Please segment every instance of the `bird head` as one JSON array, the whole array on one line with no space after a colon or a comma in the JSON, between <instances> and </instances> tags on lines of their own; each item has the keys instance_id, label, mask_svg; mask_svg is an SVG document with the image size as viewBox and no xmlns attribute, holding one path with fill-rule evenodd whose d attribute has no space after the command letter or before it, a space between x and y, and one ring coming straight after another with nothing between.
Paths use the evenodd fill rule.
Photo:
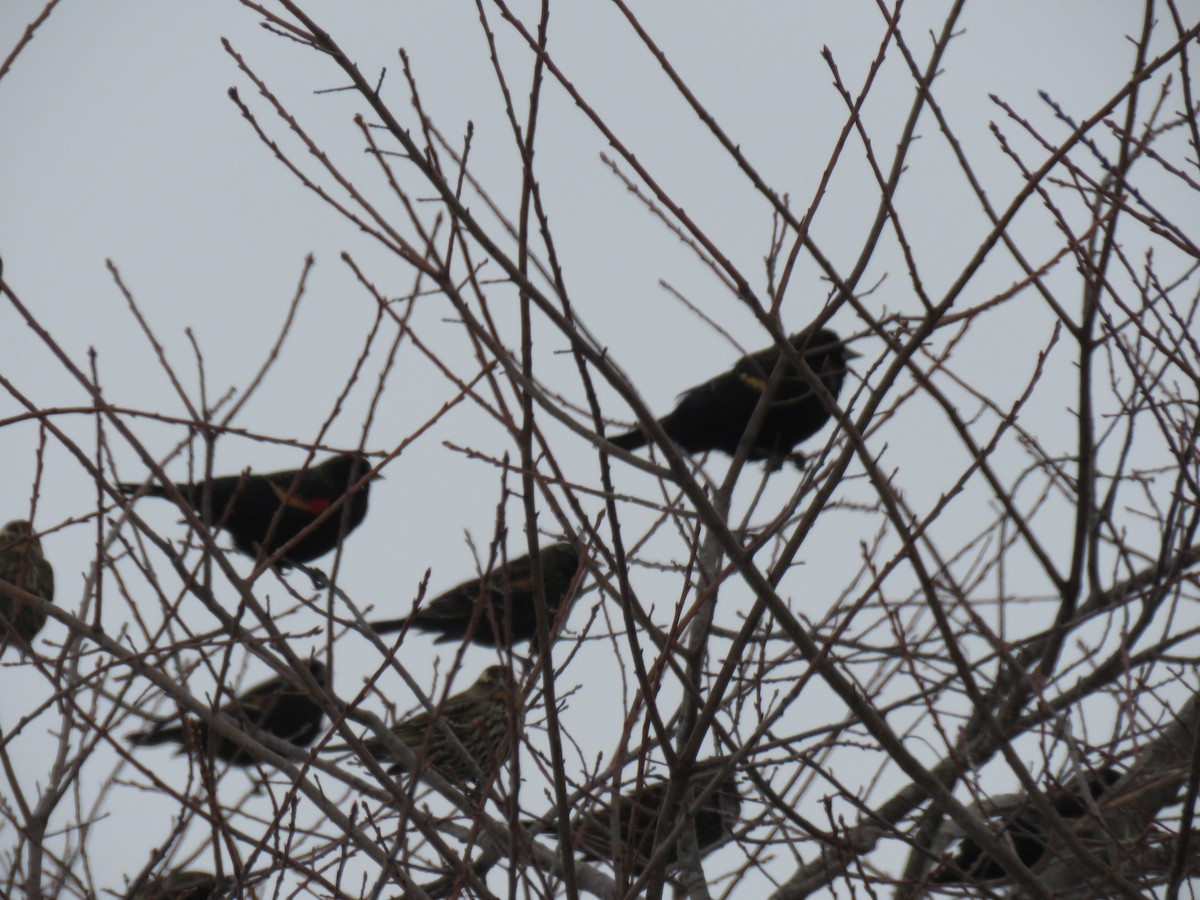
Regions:
<instances>
[{"instance_id":1,"label":"bird head","mask_svg":"<svg viewBox=\"0 0 1200 900\"><path fill-rule=\"evenodd\" d=\"M499 698L508 698L512 692L517 688L511 672L506 666L495 665L489 667L483 671L475 683L469 689L469 693L476 697Z\"/></svg>"},{"instance_id":2,"label":"bird head","mask_svg":"<svg viewBox=\"0 0 1200 900\"><path fill-rule=\"evenodd\" d=\"M573 544L566 542L557 542L541 549L539 553L544 568L560 570L572 573L579 567L580 554Z\"/></svg>"},{"instance_id":3,"label":"bird head","mask_svg":"<svg viewBox=\"0 0 1200 900\"><path fill-rule=\"evenodd\" d=\"M370 459L360 454L338 454L322 462L318 467L332 483L340 485L354 485L370 472L372 464ZM380 480L383 476L377 473L371 477L371 481Z\"/></svg>"},{"instance_id":4,"label":"bird head","mask_svg":"<svg viewBox=\"0 0 1200 900\"><path fill-rule=\"evenodd\" d=\"M328 672L326 664L314 658L306 662L306 667L316 682L322 687L327 687Z\"/></svg>"},{"instance_id":5,"label":"bird head","mask_svg":"<svg viewBox=\"0 0 1200 900\"><path fill-rule=\"evenodd\" d=\"M26 552L38 557L42 555L40 540L35 536L30 522L26 520L14 520L7 523L0 531L0 552Z\"/></svg>"}]
</instances>

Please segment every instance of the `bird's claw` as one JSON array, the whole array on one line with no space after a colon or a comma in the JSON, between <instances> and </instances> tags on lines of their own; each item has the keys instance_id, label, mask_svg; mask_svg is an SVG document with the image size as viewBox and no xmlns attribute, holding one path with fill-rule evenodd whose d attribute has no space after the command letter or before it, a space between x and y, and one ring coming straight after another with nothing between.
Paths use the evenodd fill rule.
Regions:
<instances>
[{"instance_id":1,"label":"bird's claw","mask_svg":"<svg viewBox=\"0 0 1200 900\"><path fill-rule=\"evenodd\" d=\"M310 578L314 590L321 591L329 587L329 577L319 568L296 563L290 563L288 564L302 572Z\"/></svg>"}]
</instances>

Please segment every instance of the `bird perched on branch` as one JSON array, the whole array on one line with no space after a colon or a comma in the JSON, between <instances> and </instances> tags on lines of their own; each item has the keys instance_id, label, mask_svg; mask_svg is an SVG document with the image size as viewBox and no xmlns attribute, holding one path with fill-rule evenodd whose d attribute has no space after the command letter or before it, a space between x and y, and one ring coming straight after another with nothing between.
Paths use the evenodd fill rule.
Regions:
<instances>
[{"instance_id":1,"label":"bird perched on branch","mask_svg":"<svg viewBox=\"0 0 1200 900\"><path fill-rule=\"evenodd\" d=\"M519 686L508 669L499 665L487 668L469 688L446 699L434 713L423 712L395 724L390 729L393 735L419 757L423 757L447 777L463 783L479 783L476 765L486 779L496 773L511 756L524 723L524 708ZM362 743L376 760L393 763L388 770L390 774L406 768L390 754L380 739L368 736ZM440 724L446 724L465 750L466 756L452 744ZM346 744L326 748L333 751L350 749Z\"/></svg>"},{"instance_id":2,"label":"bird perched on branch","mask_svg":"<svg viewBox=\"0 0 1200 900\"><path fill-rule=\"evenodd\" d=\"M1051 837L1046 820L1025 798L1023 805L1004 814L990 817L1010 843L1011 848L1026 867L1031 869L1038 865L1046 855ZM930 876L931 882L940 884L996 881L1009 877L1006 869L997 861L986 855L978 843L968 837L963 839L955 855L941 863ZM1060 817L1068 821L1077 820L1087 815L1092 807L1077 786L1054 783L1046 789L1045 797ZM1121 772L1109 765L1089 772L1083 785L1093 801L1099 800L1121 776Z\"/></svg>"},{"instance_id":3,"label":"bird perched on branch","mask_svg":"<svg viewBox=\"0 0 1200 900\"><path fill-rule=\"evenodd\" d=\"M257 685L221 705L220 710L252 734L257 729L301 747L310 746L321 732L323 709L293 677L279 675ZM182 754L193 746L203 753L235 765L246 766L254 763L254 757L237 742L214 731L204 722L190 717L182 721L178 715L157 719L150 728L129 735L127 739L136 746L149 746L173 743L181 745L177 753ZM309 660L306 667L316 682L323 687L327 685L327 668L319 660Z\"/></svg>"},{"instance_id":4,"label":"bird perched on branch","mask_svg":"<svg viewBox=\"0 0 1200 900\"><path fill-rule=\"evenodd\" d=\"M229 533L239 551L251 557L273 554L312 524L348 491L353 490L343 507L330 513L311 531L288 549L282 563L294 565L306 563L329 552L363 521L367 511L370 480L358 485L371 470L370 461L361 456L341 453L304 470L290 470L258 475L252 474L219 477L193 484L178 484L174 486L186 503L199 513L202 509L206 492L211 496L210 507L214 525ZM169 488L156 484L119 483L118 490L129 497L140 493L155 497L170 498ZM347 516L343 536L343 512Z\"/></svg>"},{"instance_id":5,"label":"bird perched on branch","mask_svg":"<svg viewBox=\"0 0 1200 900\"><path fill-rule=\"evenodd\" d=\"M782 354L779 347L773 346L743 357L731 369L685 392L674 410L658 422L668 436L690 454L717 449L733 457ZM763 420L749 451L749 460L767 460L770 469L777 469L785 459L802 466L804 457L793 449L821 429L830 418L830 413L798 370L789 366L782 374L769 399ZM851 359L859 357L831 330L809 328L789 337L790 343L833 397L839 396ZM631 451L646 445L648 437L637 428L609 439L617 447Z\"/></svg>"},{"instance_id":6,"label":"bird perched on branch","mask_svg":"<svg viewBox=\"0 0 1200 900\"><path fill-rule=\"evenodd\" d=\"M54 573L51 564L45 559L39 538L35 534L29 521L15 520L6 524L0 531L0 580L37 597L52 601L54 594ZM0 657L9 644L27 648L45 624L47 616L0 586Z\"/></svg>"},{"instance_id":7,"label":"bird perched on branch","mask_svg":"<svg viewBox=\"0 0 1200 900\"><path fill-rule=\"evenodd\" d=\"M666 802L669 782L659 778L618 797L616 805L619 835L613 832L612 806L606 805L583 814L574 828L575 847L588 858L600 861L619 860L625 872L642 873L653 856L660 814ZM714 758L696 763L678 811L692 817L697 845L701 855L721 844L730 836L741 812L741 799L735 773L720 777L726 759ZM675 838L666 852L665 860L668 870L678 861ZM709 796L697 806L696 800L718 777L720 782ZM671 827L664 830L663 837L675 830Z\"/></svg>"},{"instance_id":8,"label":"bird perched on branch","mask_svg":"<svg viewBox=\"0 0 1200 900\"><path fill-rule=\"evenodd\" d=\"M215 900L219 897L225 897L232 886L232 880L227 878L218 878L212 874L190 870L177 870L150 881L128 895L127 900Z\"/></svg>"},{"instance_id":9,"label":"bird perched on branch","mask_svg":"<svg viewBox=\"0 0 1200 900\"><path fill-rule=\"evenodd\" d=\"M369 624L380 634L399 631L409 627L422 631L439 633L436 643L460 641L467 637L478 645L507 647L536 638L537 627L532 570L529 556L523 556L452 589L425 603L412 615L395 619L374 621ZM540 549L538 555L541 565L544 593L551 626L563 607L580 564L580 555L572 544L559 542Z\"/></svg>"}]
</instances>

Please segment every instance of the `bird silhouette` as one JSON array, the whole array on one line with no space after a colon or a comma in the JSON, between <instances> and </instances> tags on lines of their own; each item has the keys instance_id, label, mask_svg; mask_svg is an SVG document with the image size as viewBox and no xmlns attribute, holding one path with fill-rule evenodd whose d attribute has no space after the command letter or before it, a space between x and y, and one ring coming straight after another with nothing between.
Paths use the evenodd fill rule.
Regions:
<instances>
[{"instance_id":1,"label":"bird silhouette","mask_svg":"<svg viewBox=\"0 0 1200 900\"><path fill-rule=\"evenodd\" d=\"M537 624L530 556L522 556L478 578L467 581L425 603L411 616L371 622L371 626L381 634L398 631L408 627L421 631L439 633L436 643L460 641L469 635L474 643L485 646L507 646L531 640L536 636ZM545 599L551 622L558 615L579 567L580 554L571 543L560 542L539 549Z\"/></svg>"},{"instance_id":2,"label":"bird silhouette","mask_svg":"<svg viewBox=\"0 0 1200 900\"><path fill-rule=\"evenodd\" d=\"M54 594L54 574L52 565L45 559L40 541L27 520L15 520L6 524L0 531L0 580L37 597L52 601ZM20 599L0 586L0 657L10 644L27 649L47 620L47 615Z\"/></svg>"},{"instance_id":3,"label":"bird silhouette","mask_svg":"<svg viewBox=\"0 0 1200 900\"><path fill-rule=\"evenodd\" d=\"M220 711L251 731L258 729L301 747L311 746L320 733L324 713L320 704L301 686L291 678L279 675L256 685L221 705ZM176 753L183 754L193 745L203 752L234 765L249 766L256 760L241 744L212 730L203 721L174 715L155 720L149 728L128 735L129 742L136 746L150 746L172 743L181 745ZM327 669L321 661L311 660L305 664L315 680L322 686L327 685Z\"/></svg>"},{"instance_id":4,"label":"bird silhouette","mask_svg":"<svg viewBox=\"0 0 1200 900\"><path fill-rule=\"evenodd\" d=\"M743 357L731 369L683 393L674 410L658 422L670 438L690 454L719 450L733 457L783 352L775 345ZM790 367L783 372L768 401L767 409L749 452L749 460L765 460L773 470L786 459L802 466L804 457L793 449L821 429L830 418L830 413L798 370ZM809 328L791 336L788 340L834 398L840 393L851 359L859 357L831 330ZM648 438L642 430L636 429L608 439L620 449L633 450L646 445Z\"/></svg>"},{"instance_id":5,"label":"bird silhouette","mask_svg":"<svg viewBox=\"0 0 1200 900\"><path fill-rule=\"evenodd\" d=\"M205 495L209 496L214 524L229 533L237 550L251 557L270 554L290 543L350 490L354 489L342 510L330 513L311 531L288 548L282 562L286 565L301 565L326 554L362 522L367 512L370 480L354 488L371 470L370 461L361 456L340 453L306 469L219 477L197 483L173 485L185 502L199 513L202 509ZM169 490L161 484L119 483L118 490L129 497L141 493L151 497L170 498ZM343 535L343 510L347 513Z\"/></svg>"}]
</instances>

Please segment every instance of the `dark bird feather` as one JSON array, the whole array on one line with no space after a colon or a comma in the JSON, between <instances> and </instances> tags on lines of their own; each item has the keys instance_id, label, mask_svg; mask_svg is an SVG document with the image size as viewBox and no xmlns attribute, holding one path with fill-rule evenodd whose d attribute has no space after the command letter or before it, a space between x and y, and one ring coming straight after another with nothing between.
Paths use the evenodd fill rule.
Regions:
<instances>
[{"instance_id":1,"label":"dark bird feather","mask_svg":"<svg viewBox=\"0 0 1200 900\"><path fill-rule=\"evenodd\" d=\"M371 622L371 627L382 634L410 628L439 634L435 642L458 642L469 636L474 643L486 646L507 646L531 640L536 636L537 625L531 564L529 556L523 556L479 578L465 582L425 603L411 616ZM552 625L562 609L580 564L580 555L573 545L562 541L539 550L545 598Z\"/></svg>"},{"instance_id":2,"label":"dark bird feather","mask_svg":"<svg viewBox=\"0 0 1200 900\"><path fill-rule=\"evenodd\" d=\"M258 684L222 705L220 710L245 728L249 726L301 747L310 746L320 734L324 712L320 705L298 684L291 678L280 675ZM180 744L179 754L194 746L201 752L235 765L247 766L254 763L254 757L235 741L212 730L203 722L189 717L182 720L176 715L157 720L150 728L129 735L127 739L135 746L150 746L172 743ZM305 665L319 685L326 686L327 672L325 664L311 659Z\"/></svg>"},{"instance_id":3,"label":"dark bird feather","mask_svg":"<svg viewBox=\"0 0 1200 900\"><path fill-rule=\"evenodd\" d=\"M6 524L0 531L0 580L35 596L52 602L54 595L54 574L52 565L45 559L40 541L27 520L15 520ZM47 615L0 587L0 657L10 644L26 649L45 624Z\"/></svg>"},{"instance_id":4,"label":"dark bird feather","mask_svg":"<svg viewBox=\"0 0 1200 900\"><path fill-rule=\"evenodd\" d=\"M488 777L496 773L511 756L524 723L524 708L519 686L508 669L499 665L487 668L469 688L447 698L435 715L425 711L395 724L390 729L393 735L419 757L423 756L445 776L462 783L477 783L475 765ZM405 767L391 756L381 740L370 736L362 742L375 759L391 763L388 773L401 772ZM467 756L452 744L440 726L443 721L466 750ZM347 750L346 744L325 748L332 751Z\"/></svg>"},{"instance_id":5,"label":"dark bird feather","mask_svg":"<svg viewBox=\"0 0 1200 900\"><path fill-rule=\"evenodd\" d=\"M208 489L214 523L227 532L240 552L256 558L262 553L269 555L293 540L371 471L371 464L365 457L341 453L307 469L219 477L194 484L176 484L175 488L189 505L200 513ZM284 564L304 564L334 550L343 536L343 512L348 505L345 535L349 535L363 520L367 512L370 480L355 490L344 506L328 515L310 532L287 550ZM153 497L169 498L168 488L158 484L119 483L118 490L129 497L140 492Z\"/></svg>"},{"instance_id":6,"label":"dark bird feather","mask_svg":"<svg viewBox=\"0 0 1200 900\"><path fill-rule=\"evenodd\" d=\"M659 817L666 801L669 785L668 780L651 781L618 798L616 812L620 834L613 832L613 811L611 805L604 805L581 816L573 831L576 848L586 857L600 861L619 859L626 872L641 873L652 858ZM741 800L736 777L732 772L723 778L712 794L697 807L695 800L720 773L727 760L715 758L695 763L680 809L692 814L698 849L702 856L726 840L731 834L741 813ZM674 866L679 856L673 843L667 850L665 858L668 870Z\"/></svg>"},{"instance_id":7,"label":"dark bird feather","mask_svg":"<svg viewBox=\"0 0 1200 900\"><path fill-rule=\"evenodd\" d=\"M1047 823L1032 805L1027 805L993 821L1007 838L1020 861L1029 869L1038 866L1047 853L1049 835ZM940 864L929 877L935 883L991 882L1008 878L1008 872L998 861L986 855L980 845L970 838L964 838L953 856ZM1046 790L1046 798L1059 816L1067 821L1079 819L1088 814L1090 806L1077 787L1055 783ZM1123 774L1115 768L1106 766L1090 772L1083 785L1094 801L1099 800Z\"/></svg>"},{"instance_id":8,"label":"dark bird feather","mask_svg":"<svg viewBox=\"0 0 1200 900\"><path fill-rule=\"evenodd\" d=\"M126 900L215 900L222 897L230 896L229 892L233 882L228 878L218 878L212 874L191 870L176 870L145 883L128 894Z\"/></svg>"},{"instance_id":9,"label":"dark bird feather","mask_svg":"<svg viewBox=\"0 0 1200 900\"><path fill-rule=\"evenodd\" d=\"M782 355L776 345L741 358L731 369L685 392L674 410L658 422L668 436L690 454L719 450L733 457L747 429L755 409ZM749 460L767 460L773 469L787 459L801 464L804 457L793 452L796 446L818 432L830 418L830 414L800 372L790 366L783 374L771 396L762 423L749 452ZM857 357L833 330L809 328L789 337L790 342L835 399L841 391L850 360ZM616 446L629 451L646 445L648 436L639 428L608 439Z\"/></svg>"}]
</instances>

